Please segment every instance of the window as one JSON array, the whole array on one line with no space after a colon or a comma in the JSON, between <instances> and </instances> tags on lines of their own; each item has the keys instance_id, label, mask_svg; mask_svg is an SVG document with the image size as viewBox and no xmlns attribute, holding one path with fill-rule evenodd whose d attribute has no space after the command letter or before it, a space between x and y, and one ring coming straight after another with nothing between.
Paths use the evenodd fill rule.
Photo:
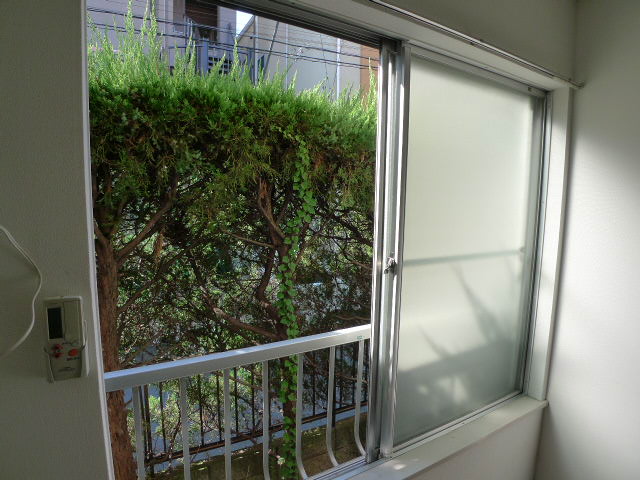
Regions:
<instances>
[{"instance_id":1,"label":"window","mask_svg":"<svg viewBox=\"0 0 640 480\"><path fill-rule=\"evenodd\" d=\"M371 89L370 67L377 64L376 42L383 44L381 63L375 213L363 207L373 190L373 148L352 159L367 158L368 175L341 174L338 197L366 176L367 195L318 204L327 220L305 219L305 233L287 233L290 246L304 236L310 247L295 285L303 339L289 333L290 323L274 332L268 330L281 319L280 302L286 284L289 258L270 235L274 216L285 227L300 185L281 174L282 191L261 178L257 189L226 198L225 208L198 216L200 237L187 243L181 236L195 223L184 219L207 210L202 204L179 211L140 245L138 256L158 270L158 255L189 250L182 261L170 265L176 274L163 283L170 293L150 297L154 303L142 305L139 272L132 267L119 287L132 289L134 300L124 302L131 316L179 320L198 329L198 342L185 338L182 325L170 330L157 327L158 340L144 357L138 344L129 345L132 362L157 362L160 347L167 348L167 359L199 355L188 362L174 361L107 374L107 391L119 392L118 405L132 404L132 412L115 419L135 436L138 477L172 468L187 470L209 468L210 453L230 475L233 452L245 448L263 449L256 469L282 473L269 448L287 439L286 476L312 474L378 459L522 392L538 255L540 205L543 192L543 138L546 94L537 89L424 50L352 33L348 38L368 38L368 47L326 34L343 31L332 25L310 35L302 27L282 24L274 14L255 23L253 37L244 28L233 46L240 70L263 69L266 79L282 73L285 84L296 76L298 90L312 87L305 75L320 69L327 87L350 93L349 84ZM311 468L302 422L324 421L327 459ZM336 455L334 425L337 415L353 410L348 436L353 448L349 455ZM364 230L356 245L347 242L352 221ZM144 232L133 215L131 230L122 234L126 242ZM270 213L263 218L251 209L264 208L262 195L270 196ZM294 164L282 170L303 179L309 172ZM207 353L235 349L235 360ZM182 290L177 307L167 308L166 300ZM218 42L213 51L225 55L232 45ZM263 393L278 389L287 395L283 401ZM317 211L300 196L300 212ZM351 262L342 272L333 264L344 257ZM263 311L270 300L274 318L266 318ZM212 176L220 184L225 163ZM243 158L235 149L240 142L231 142L226 148ZM262 297L247 301L262 285ZM144 346L149 339L141 334L134 339ZM131 449L124 449L123 460L131 460ZM366 443L359 428L366 420ZM165 410L170 412L170 428L165 426ZM368 241L375 225L373 250ZM250 137L252 147L264 139ZM366 327L371 302L371 329ZM258 81L246 88L265 88ZM288 75L293 64L299 75ZM351 326L348 333L332 330ZM243 221L228 221L232 213Z\"/></svg>"}]
</instances>

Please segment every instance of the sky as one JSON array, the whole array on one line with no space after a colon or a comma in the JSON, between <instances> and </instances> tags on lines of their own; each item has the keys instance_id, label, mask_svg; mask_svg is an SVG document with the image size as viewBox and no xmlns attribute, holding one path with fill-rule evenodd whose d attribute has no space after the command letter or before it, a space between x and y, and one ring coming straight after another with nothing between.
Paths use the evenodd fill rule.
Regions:
<instances>
[{"instance_id":1,"label":"sky","mask_svg":"<svg viewBox=\"0 0 640 480\"><path fill-rule=\"evenodd\" d=\"M237 11L236 14L236 34L240 33L245 26L252 17L253 15L248 13Z\"/></svg>"}]
</instances>

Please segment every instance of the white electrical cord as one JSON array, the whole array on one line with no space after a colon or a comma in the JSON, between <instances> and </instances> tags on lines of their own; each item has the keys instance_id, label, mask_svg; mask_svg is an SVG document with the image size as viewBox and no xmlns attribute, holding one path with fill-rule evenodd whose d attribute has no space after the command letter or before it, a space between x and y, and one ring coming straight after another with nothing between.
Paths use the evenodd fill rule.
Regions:
<instances>
[{"instance_id":1,"label":"white electrical cord","mask_svg":"<svg viewBox=\"0 0 640 480\"><path fill-rule=\"evenodd\" d=\"M0 352L0 360L2 359L18 348L26 339L30 335L35 323L35 302L42 285L42 273L38 267L29 255L14 238L6 228L0 225L0 229L5 235L14 248L32 265L38 274L38 285L31 302L31 307L32 317L29 326L21 337L11 346L3 352Z\"/></svg>"}]
</instances>

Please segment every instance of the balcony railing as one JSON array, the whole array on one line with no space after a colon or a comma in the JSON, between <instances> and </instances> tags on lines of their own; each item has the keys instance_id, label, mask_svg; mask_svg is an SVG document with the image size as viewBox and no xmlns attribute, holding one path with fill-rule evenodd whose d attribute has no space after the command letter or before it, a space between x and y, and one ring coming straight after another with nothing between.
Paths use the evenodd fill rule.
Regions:
<instances>
[{"instance_id":1,"label":"balcony railing","mask_svg":"<svg viewBox=\"0 0 640 480\"><path fill-rule=\"evenodd\" d=\"M325 475L344 466L339 463L334 450L334 424L337 411L353 413L353 431L355 444L360 456L347 462L351 464L364 458L365 451L360 434L360 421L366 402L363 392L368 364L365 353L365 343L370 337L370 325L364 325L331 332L257 346L106 373L105 384L107 393L123 389L132 403L135 435L135 455L138 479L147 479L147 469L183 457L184 480L191 480L191 463L204 451L223 450L225 478L232 479L231 463L233 447L245 448L247 440L262 444L262 470L265 479L270 479L270 449L271 437L282 428L282 422L273 421L273 397L270 393L270 362L296 355L298 362L296 409L296 461L301 478L310 478L305 469L302 453L302 435L305 422L310 426L321 424L325 426L326 453L333 467L320 473ZM217 408L218 440L206 435L203 418L202 381L205 375L214 379L212 390ZM172 382L177 385L175 398L179 412L179 423L175 425L172 446L179 428L181 433L182 449L177 451L167 447L167 436L165 430L165 411L168 407L168 387ZM238 373L241 368L247 375L243 387L249 391L252 421L243 433L239 424L239 402L238 385L243 383ZM163 454L154 455L150 410L150 391L161 411L157 429L162 431ZM190 442L190 404L188 391L196 392L198 406L191 412L200 420L200 442ZM327 387L324 414L316 412L318 406L317 380L319 376L321 387ZM260 431L256 427L254 405L257 388L262 393L257 397L261 405L262 421ZM305 411L303 403L305 378L310 385L311 406ZM222 412L216 397L220 396L220 376L222 380ZM253 384L255 376L261 376L261 386ZM229 385L232 379L235 387L233 393ZM336 372L336 359L340 366ZM326 371L322 367L325 361L327 366ZM235 423L235 435L231 434Z\"/></svg>"}]
</instances>

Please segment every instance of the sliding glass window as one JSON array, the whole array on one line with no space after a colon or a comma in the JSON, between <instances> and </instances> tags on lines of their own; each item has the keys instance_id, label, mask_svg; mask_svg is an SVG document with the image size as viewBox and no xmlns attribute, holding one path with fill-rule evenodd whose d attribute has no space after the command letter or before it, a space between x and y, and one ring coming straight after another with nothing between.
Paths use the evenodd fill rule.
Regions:
<instances>
[{"instance_id":1,"label":"sliding glass window","mask_svg":"<svg viewBox=\"0 0 640 480\"><path fill-rule=\"evenodd\" d=\"M400 302L394 433L394 445L399 447L521 391L530 308L541 166L540 153L544 94L521 85L414 55L411 59L410 92L408 98L408 137L404 197L399 298Z\"/></svg>"}]
</instances>

